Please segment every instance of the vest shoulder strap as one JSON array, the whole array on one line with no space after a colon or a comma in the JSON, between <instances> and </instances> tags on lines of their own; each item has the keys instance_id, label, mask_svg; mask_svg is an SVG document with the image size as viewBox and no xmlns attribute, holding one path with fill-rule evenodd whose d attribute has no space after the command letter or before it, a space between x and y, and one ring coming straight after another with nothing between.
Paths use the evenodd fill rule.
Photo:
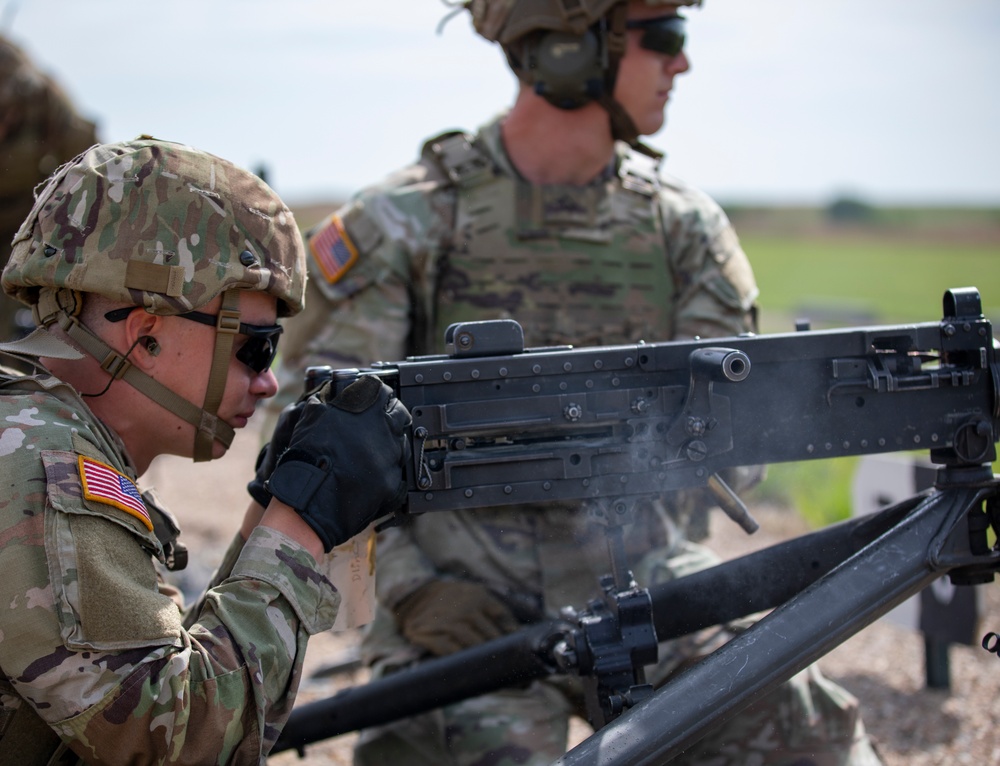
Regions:
<instances>
[{"instance_id":1,"label":"vest shoulder strap","mask_svg":"<svg viewBox=\"0 0 1000 766\"><path fill-rule=\"evenodd\" d=\"M619 175L623 188L651 198L657 195L661 186L661 182L659 172L660 160L634 151L628 151L621 155L619 170Z\"/></svg>"},{"instance_id":2,"label":"vest shoulder strap","mask_svg":"<svg viewBox=\"0 0 1000 766\"><path fill-rule=\"evenodd\" d=\"M422 159L430 162L440 169L452 184L461 187L473 186L488 181L494 177L495 167L492 159L476 145L474 137L461 131L448 131L426 141L421 152Z\"/></svg>"}]
</instances>

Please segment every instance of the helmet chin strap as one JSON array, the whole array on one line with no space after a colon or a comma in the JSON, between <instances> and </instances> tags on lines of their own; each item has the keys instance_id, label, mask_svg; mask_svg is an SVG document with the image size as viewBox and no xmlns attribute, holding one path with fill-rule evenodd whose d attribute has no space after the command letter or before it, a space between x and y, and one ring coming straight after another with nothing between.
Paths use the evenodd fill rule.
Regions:
<instances>
[{"instance_id":1,"label":"helmet chin strap","mask_svg":"<svg viewBox=\"0 0 1000 766\"><path fill-rule=\"evenodd\" d=\"M122 380L161 406L195 427L194 461L211 460L213 443L218 440L227 450L234 439L235 431L231 426L218 418L217 413L225 388L234 336L239 330L238 291L232 290L225 292L218 325L225 325L226 329L217 328L215 348L204 405L200 407L188 401L142 371L124 356L113 349L76 318L81 303L73 292L68 290L51 291L43 290L35 307L35 319L38 324L47 327L56 322L76 344L97 361L113 380Z\"/></svg>"},{"instance_id":2,"label":"helmet chin strap","mask_svg":"<svg viewBox=\"0 0 1000 766\"><path fill-rule=\"evenodd\" d=\"M195 462L211 460L213 445L220 425L225 425L231 435L234 431L216 417L225 391L235 335L239 332L240 319L239 302L239 292L235 290L226 290L222 296L222 305L218 314L214 353L204 402L202 406L203 423L200 423L195 435L194 458ZM226 447L230 446L233 436L229 436L228 441L223 442Z\"/></svg>"}]
</instances>

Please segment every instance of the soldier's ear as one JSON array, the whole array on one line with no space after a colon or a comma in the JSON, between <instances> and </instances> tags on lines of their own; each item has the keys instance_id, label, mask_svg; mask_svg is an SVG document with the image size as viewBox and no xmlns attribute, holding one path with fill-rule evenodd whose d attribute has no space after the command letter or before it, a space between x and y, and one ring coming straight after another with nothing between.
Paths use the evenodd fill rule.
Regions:
<instances>
[{"instance_id":1,"label":"soldier's ear","mask_svg":"<svg viewBox=\"0 0 1000 766\"><path fill-rule=\"evenodd\" d=\"M160 354L162 347L158 338L163 332L163 321L161 317L139 310L131 312L125 320L123 328L125 348L135 349L131 355L129 360L145 371L155 364L155 357Z\"/></svg>"}]
</instances>

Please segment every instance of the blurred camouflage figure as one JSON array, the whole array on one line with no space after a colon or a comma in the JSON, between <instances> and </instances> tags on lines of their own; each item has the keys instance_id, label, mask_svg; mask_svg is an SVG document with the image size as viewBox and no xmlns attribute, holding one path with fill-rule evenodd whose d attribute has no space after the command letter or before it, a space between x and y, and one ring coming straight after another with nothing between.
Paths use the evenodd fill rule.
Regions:
<instances>
[{"instance_id":1,"label":"blurred camouflage figure","mask_svg":"<svg viewBox=\"0 0 1000 766\"><path fill-rule=\"evenodd\" d=\"M36 365L30 376L0 368L0 454L5 482L0 497L0 762L5 764L124 763L262 764L293 705L308 637L334 623L342 596L324 574L329 551L369 524L372 515L394 501L403 482L401 433L406 424L374 377L365 378L350 410L324 403L326 392L303 398L279 423L272 445L262 450L244 520L211 584L188 611L163 575L187 563L176 524L151 491L141 492L137 481L157 455L174 454L204 460L221 457L262 398L275 394L278 385L270 369L281 328L276 319L302 310L305 254L294 218L274 192L249 172L185 145L147 139L93 147L55 171L19 231L1 281L5 292L31 307L38 328L22 339L0 344L0 351ZM342 446L352 454L323 474L295 454L333 455ZM311 468L323 514L288 482ZM331 478L352 489L349 496L330 490ZM359 472L369 482L362 493L352 475ZM372 473L385 477L385 488L366 478Z\"/></svg>"},{"instance_id":2,"label":"blurred camouflage figure","mask_svg":"<svg viewBox=\"0 0 1000 766\"><path fill-rule=\"evenodd\" d=\"M736 334L754 330L757 290L752 269L725 214L714 201L682 180L662 173L659 154L638 140L660 129L675 77L688 70L680 6L699 4L699 0L580 0L473 0L465 4L480 35L501 45L521 87L512 108L476 133L446 132L425 142L420 161L359 194L307 234L310 276L306 311L289 324L279 376L286 400L299 390L306 365L352 367L424 353L442 353L444 329L452 322L511 317L523 324L526 346L606 344ZM556 616L561 606L582 607L599 594L598 577L610 569L604 534L573 507L548 505L421 515L379 537L377 583L380 608L363 646L376 677L428 656L445 654L509 632L525 622ZM355 764L543 764L556 759L566 748L569 716L583 712L580 686L563 678L470 700L390 726L361 732ZM811 668L713 734L677 763L822 765L876 764L853 698ZM687 492L649 504L626 531L626 545L638 583L648 586L709 565L717 559L695 540L706 537L707 497ZM731 635L723 631L661 645L661 664L646 676L659 681ZM750 485L754 471L730 477L737 490Z\"/></svg>"},{"instance_id":3,"label":"blurred camouflage figure","mask_svg":"<svg viewBox=\"0 0 1000 766\"><path fill-rule=\"evenodd\" d=\"M0 269L9 259L11 240L33 205L33 189L60 165L97 142L95 124L78 114L64 90L50 77L39 70L20 48L0 33ZM17 313L24 308L5 296L0 296L0 341L13 338L25 329L17 323Z\"/></svg>"}]
</instances>

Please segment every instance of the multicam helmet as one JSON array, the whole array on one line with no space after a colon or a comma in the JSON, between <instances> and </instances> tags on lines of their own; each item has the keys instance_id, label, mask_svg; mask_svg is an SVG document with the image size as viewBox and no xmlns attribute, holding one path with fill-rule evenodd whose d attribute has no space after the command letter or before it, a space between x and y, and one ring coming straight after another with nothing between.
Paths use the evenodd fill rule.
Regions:
<instances>
[{"instance_id":1,"label":"multicam helmet","mask_svg":"<svg viewBox=\"0 0 1000 766\"><path fill-rule=\"evenodd\" d=\"M195 460L210 460L215 439L228 447L235 432L216 415L225 387L234 335L251 329L240 321L239 290L263 291L277 297L279 316L290 316L303 309L305 256L293 214L261 179L223 159L181 144L143 137L133 141L94 146L56 171L36 198L33 209L15 237L11 259L2 274L4 292L31 306L40 329L17 347L4 350L40 356L54 356L54 338L46 329L56 323L88 354L96 358L115 379L120 378L196 427ZM185 400L136 367L77 319L85 294L95 294L160 315L185 315L223 296L217 318L215 351L204 404L198 406Z\"/></svg>"},{"instance_id":2,"label":"multicam helmet","mask_svg":"<svg viewBox=\"0 0 1000 766\"><path fill-rule=\"evenodd\" d=\"M127 142L95 146L58 170L41 192L14 240L12 257L1 278L5 292L29 305L36 305L42 287L100 294L112 300L138 305L155 314L178 314L203 306L228 289L264 290L279 299L279 314L288 316L301 310L304 290L304 254L293 215L263 180L225 160L184 145L146 138Z\"/></svg>"},{"instance_id":3,"label":"multicam helmet","mask_svg":"<svg viewBox=\"0 0 1000 766\"><path fill-rule=\"evenodd\" d=\"M469 9L474 28L484 38L500 44L514 73L557 108L574 109L594 100L608 111L614 136L638 146L638 132L631 118L613 96L618 64L625 51L628 0L468 0L465 5ZM701 5L701 0L645 0L646 5L671 7Z\"/></svg>"}]
</instances>

